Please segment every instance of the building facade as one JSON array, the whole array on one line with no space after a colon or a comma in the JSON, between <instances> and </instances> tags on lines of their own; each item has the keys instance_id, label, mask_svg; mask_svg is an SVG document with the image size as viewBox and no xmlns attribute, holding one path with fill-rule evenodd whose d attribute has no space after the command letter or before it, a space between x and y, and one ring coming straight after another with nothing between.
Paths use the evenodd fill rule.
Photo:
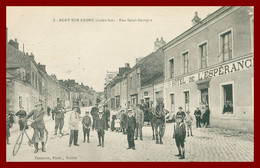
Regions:
<instances>
[{"instance_id":1,"label":"building facade","mask_svg":"<svg viewBox=\"0 0 260 168\"><path fill-rule=\"evenodd\" d=\"M250 8L246 7L222 7L202 20L198 19L198 13L195 14L196 19L193 19L193 26L189 29L168 43L163 47L165 58L165 76L164 91L165 108L171 111L176 111L179 106L182 106L185 111L189 110L193 114L196 107L208 105L210 109L210 125L215 126L237 129L247 131L253 131L254 121L254 36L254 19L253 15L249 13Z\"/></svg>"}]
</instances>

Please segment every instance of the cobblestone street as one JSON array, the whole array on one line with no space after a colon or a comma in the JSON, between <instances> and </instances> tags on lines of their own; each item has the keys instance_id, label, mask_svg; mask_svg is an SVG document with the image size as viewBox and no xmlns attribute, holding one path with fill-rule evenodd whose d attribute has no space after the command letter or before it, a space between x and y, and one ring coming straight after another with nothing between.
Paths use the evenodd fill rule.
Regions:
<instances>
[{"instance_id":1,"label":"cobblestone street","mask_svg":"<svg viewBox=\"0 0 260 168\"><path fill-rule=\"evenodd\" d=\"M40 151L36 154L33 153L34 148L28 146L26 137L24 137L22 146L16 156L12 156L13 147L18 136L17 132L11 132L11 145L7 145L7 161L118 161L174 161L172 162L181 161L235 161L253 161L254 157L254 147L253 134L248 134L217 128L204 128L194 129L194 137L187 137L185 146L186 152L186 159L180 160L174 155L178 153L175 145L175 141L172 137L173 129L173 123L167 124L165 135L163 138L163 144L156 144L154 140L152 140L152 128L146 124L143 128L143 141L135 140L136 150L127 150L127 137L121 133L112 132L109 130L105 132L105 148L97 147L98 140L96 131L90 131L90 143L83 143L83 134L82 129L80 126L79 135L79 147L76 146L68 147L69 135L64 136L61 138L54 136L54 121L47 117L45 117L46 122L46 126L49 132L49 138L46 146L47 152L45 153ZM66 117L65 120L64 132L69 133L67 121L68 117ZM32 128L28 132L29 136L32 135ZM83 112L86 109L82 109ZM17 127L17 123L16 125L13 127Z\"/></svg>"}]
</instances>

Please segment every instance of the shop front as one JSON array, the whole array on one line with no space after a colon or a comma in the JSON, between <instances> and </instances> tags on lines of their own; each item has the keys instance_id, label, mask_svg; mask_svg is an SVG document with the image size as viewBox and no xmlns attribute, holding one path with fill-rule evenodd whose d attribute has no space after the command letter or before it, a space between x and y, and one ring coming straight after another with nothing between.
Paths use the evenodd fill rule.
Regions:
<instances>
[{"instance_id":1,"label":"shop front","mask_svg":"<svg viewBox=\"0 0 260 168\"><path fill-rule=\"evenodd\" d=\"M208 104L210 111L210 122L211 126L224 127L233 129L237 129L245 131L253 132L254 114L253 108L254 68L254 60L253 55L239 58L228 62L220 64L210 68L210 67L203 71L199 71L182 76L166 81L164 85L165 89L165 94L164 98L166 103L165 108L172 111L176 112L180 106L183 107L184 112L189 110L192 115L197 107L203 108Z\"/></svg>"}]
</instances>

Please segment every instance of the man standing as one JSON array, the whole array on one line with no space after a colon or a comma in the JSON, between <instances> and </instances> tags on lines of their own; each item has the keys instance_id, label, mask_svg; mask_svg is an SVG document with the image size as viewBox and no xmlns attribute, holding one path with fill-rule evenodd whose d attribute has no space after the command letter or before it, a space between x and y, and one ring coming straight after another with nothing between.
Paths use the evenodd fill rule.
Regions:
<instances>
[{"instance_id":1,"label":"man standing","mask_svg":"<svg viewBox=\"0 0 260 168\"><path fill-rule=\"evenodd\" d=\"M196 120L196 128L201 127L201 123L200 125L201 119L201 112L198 106L194 112L194 113Z\"/></svg>"},{"instance_id":2,"label":"man standing","mask_svg":"<svg viewBox=\"0 0 260 168\"><path fill-rule=\"evenodd\" d=\"M91 112L92 120L93 118L92 130L94 130L95 119L97 116L99 111L98 107L98 103L97 102L93 108L92 107L90 114Z\"/></svg>"},{"instance_id":3,"label":"man standing","mask_svg":"<svg viewBox=\"0 0 260 168\"><path fill-rule=\"evenodd\" d=\"M107 131L109 127L110 128L109 124L108 123L110 120L110 111L107 107L109 106L105 105L104 106L104 112L106 123L106 129Z\"/></svg>"},{"instance_id":4,"label":"man standing","mask_svg":"<svg viewBox=\"0 0 260 168\"><path fill-rule=\"evenodd\" d=\"M210 111L208 105L206 105L205 108L204 119L205 117L205 124L204 125L206 129L210 124Z\"/></svg>"},{"instance_id":5,"label":"man standing","mask_svg":"<svg viewBox=\"0 0 260 168\"><path fill-rule=\"evenodd\" d=\"M136 120L136 126L137 128L135 132L135 140L139 139L138 138L138 131L140 135L140 140L144 140L142 138L142 128L144 121L144 113L142 109L141 110L141 105L138 104L137 106L137 110L136 110L134 115Z\"/></svg>"},{"instance_id":6,"label":"man standing","mask_svg":"<svg viewBox=\"0 0 260 168\"><path fill-rule=\"evenodd\" d=\"M106 122L105 118L103 114L103 110L101 109L100 108L97 116L95 119L95 123L94 125L98 135L99 143L97 146L99 147L100 146L104 147L104 137L106 126Z\"/></svg>"},{"instance_id":7,"label":"man standing","mask_svg":"<svg viewBox=\"0 0 260 168\"><path fill-rule=\"evenodd\" d=\"M176 113L176 117L177 115L181 115L182 117L182 122L183 122L186 115L184 111L182 111L182 107L177 108L180 110Z\"/></svg>"},{"instance_id":8,"label":"man standing","mask_svg":"<svg viewBox=\"0 0 260 168\"><path fill-rule=\"evenodd\" d=\"M19 121L18 121L20 129L21 132L24 128L24 122L21 120L25 118L27 114L23 107L20 107L20 109L15 115L19 117Z\"/></svg>"},{"instance_id":9,"label":"man standing","mask_svg":"<svg viewBox=\"0 0 260 168\"><path fill-rule=\"evenodd\" d=\"M65 117L64 115L66 112L64 108L62 107L61 102L60 100L57 101L57 105L54 109L55 117L55 134L53 135L57 135L57 131L59 127L59 134L63 135L62 134L62 130L64 125L64 117Z\"/></svg>"},{"instance_id":10,"label":"man standing","mask_svg":"<svg viewBox=\"0 0 260 168\"><path fill-rule=\"evenodd\" d=\"M46 152L45 147L44 137L45 123L43 117L44 119L44 111L40 109L42 109L42 104L43 103L39 102L35 104L36 109L32 110L32 112L31 112L25 117L25 121L31 117L32 115L33 117L33 121L31 125L31 126L34 130L34 136L33 134L35 149L34 153L37 153L39 149L38 146L39 138L38 136L40 131L40 137L42 145L42 151L45 152Z\"/></svg>"},{"instance_id":11,"label":"man standing","mask_svg":"<svg viewBox=\"0 0 260 168\"><path fill-rule=\"evenodd\" d=\"M134 133L136 126L136 120L134 116L133 117L133 113L132 109L129 109L128 112L127 120L126 124L127 136L128 144L128 148L126 149L131 149L131 147L134 151L135 149L134 137Z\"/></svg>"}]
</instances>

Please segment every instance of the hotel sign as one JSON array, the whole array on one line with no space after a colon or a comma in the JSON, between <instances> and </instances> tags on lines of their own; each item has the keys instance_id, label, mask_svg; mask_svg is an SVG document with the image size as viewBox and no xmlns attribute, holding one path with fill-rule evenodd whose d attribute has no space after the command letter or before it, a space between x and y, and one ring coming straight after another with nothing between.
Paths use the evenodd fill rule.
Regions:
<instances>
[{"instance_id":1,"label":"hotel sign","mask_svg":"<svg viewBox=\"0 0 260 168\"><path fill-rule=\"evenodd\" d=\"M204 80L219 76L221 76L244 70L249 69L254 67L254 58L252 57L248 58L247 58L223 65L216 67L200 72L190 75L183 77L176 78L173 80L168 82L168 87L180 85L194 82L202 80Z\"/></svg>"}]
</instances>

